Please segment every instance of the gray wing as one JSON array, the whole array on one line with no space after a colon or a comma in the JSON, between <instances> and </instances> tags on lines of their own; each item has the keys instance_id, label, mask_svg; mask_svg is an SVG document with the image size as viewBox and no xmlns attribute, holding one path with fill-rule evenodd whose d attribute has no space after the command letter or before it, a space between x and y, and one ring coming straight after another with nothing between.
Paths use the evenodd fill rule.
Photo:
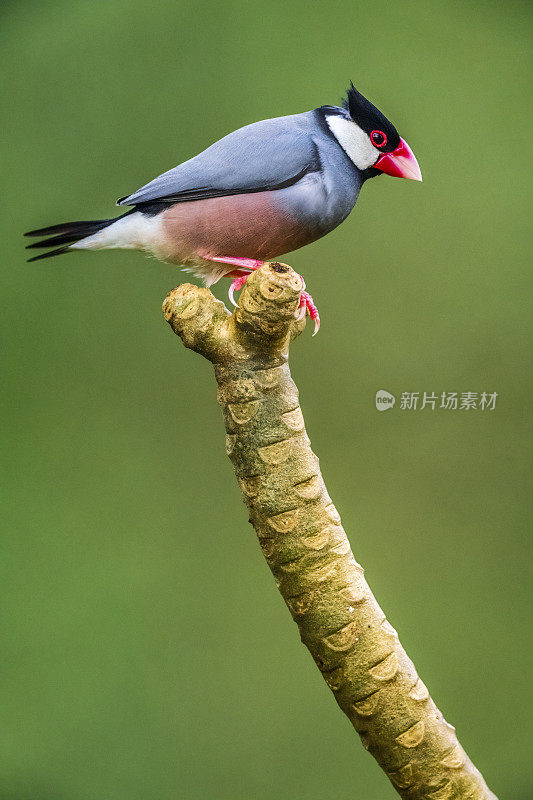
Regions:
<instances>
[{"instance_id":1,"label":"gray wing","mask_svg":"<svg viewBox=\"0 0 533 800\"><path fill-rule=\"evenodd\" d=\"M119 200L117 205L133 205L148 202L180 202L227 195L276 189L292 185L301 179L306 173L319 170L320 164L317 148L313 141L308 113L261 121L234 131L193 158L164 173L132 194Z\"/></svg>"}]
</instances>

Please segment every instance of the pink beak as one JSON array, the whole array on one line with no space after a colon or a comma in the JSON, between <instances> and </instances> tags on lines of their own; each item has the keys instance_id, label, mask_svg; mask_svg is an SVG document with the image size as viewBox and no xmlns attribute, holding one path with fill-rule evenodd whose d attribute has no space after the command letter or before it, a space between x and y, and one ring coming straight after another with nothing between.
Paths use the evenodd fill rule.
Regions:
<instances>
[{"instance_id":1,"label":"pink beak","mask_svg":"<svg viewBox=\"0 0 533 800\"><path fill-rule=\"evenodd\" d=\"M373 166L383 172L392 176L405 178L422 181L422 176L420 168L416 159L409 145L400 137L400 144L394 151L382 154Z\"/></svg>"}]
</instances>

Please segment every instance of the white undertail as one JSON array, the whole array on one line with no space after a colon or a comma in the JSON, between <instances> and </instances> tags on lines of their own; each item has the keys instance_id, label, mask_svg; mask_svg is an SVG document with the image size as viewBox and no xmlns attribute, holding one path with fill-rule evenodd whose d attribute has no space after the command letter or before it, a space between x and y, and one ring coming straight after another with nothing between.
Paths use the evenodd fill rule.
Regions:
<instances>
[{"instance_id":1,"label":"white undertail","mask_svg":"<svg viewBox=\"0 0 533 800\"><path fill-rule=\"evenodd\" d=\"M148 216L138 211L116 220L117 221L94 234L86 237L70 245L70 249L81 249L94 250L115 248L148 250L155 253L158 249L158 244L161 240L163 235L161 221L158 215Z\"/></svg>"}]
</instances>

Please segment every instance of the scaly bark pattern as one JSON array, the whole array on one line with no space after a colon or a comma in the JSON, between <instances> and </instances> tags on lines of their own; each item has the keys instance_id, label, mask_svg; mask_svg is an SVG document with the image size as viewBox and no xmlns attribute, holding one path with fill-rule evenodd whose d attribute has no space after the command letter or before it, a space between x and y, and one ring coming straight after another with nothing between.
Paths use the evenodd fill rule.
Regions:
<instances>
[{"instance_id":1,"label":"scaly bark pattern","mask_svg":"<svg viewBox=\"0 0 533 800\"><path fill-rule=\"evenodd\" d=\"M295 385L288 367L289 342L306 326L296 313L303 281L289 266L270 262L251 275L242 291L239 308L231 315L209 291L186 283L169 294L163 306L166 318L187 347L202 354L214 364L226 429L226 446L263 553L309 651L340 706L360 736L364 747L374 756L400 795L411 800L487 800L495 797L458 742L454 728L444 720L373 595L354 556L337 511L328 494L307 435Z\"/></svg>"}]
</instances>

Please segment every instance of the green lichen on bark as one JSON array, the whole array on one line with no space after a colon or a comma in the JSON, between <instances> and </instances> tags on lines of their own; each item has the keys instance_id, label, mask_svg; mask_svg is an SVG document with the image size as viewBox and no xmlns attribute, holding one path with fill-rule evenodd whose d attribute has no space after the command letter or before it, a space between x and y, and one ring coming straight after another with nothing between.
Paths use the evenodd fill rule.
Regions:
<instances>
[{"instance_id":1,"label":"green lichen on bark","mask_svg":"<svg viewBox=\"0 0 533 800\"><path fill-rule=\"evenodd\" d=\"M373 595L352 552L339 515L328 494L307 435L295 385L288 367L289 342L303 330L306 321L298 318L298 301L303 287L301 278L288 266L271 262L250 275L241 294L239 306L232 315L207 289L185 284L170 292L163 305L165 317L186 346L213 362L226 429L226 450L232 462L263 553L305 644L340 706L360 736L364 747L374 756L401 797L413 800L488 800L495 797L458 742L454 728L444 720Z\"/></svg>"}]
</instances>

